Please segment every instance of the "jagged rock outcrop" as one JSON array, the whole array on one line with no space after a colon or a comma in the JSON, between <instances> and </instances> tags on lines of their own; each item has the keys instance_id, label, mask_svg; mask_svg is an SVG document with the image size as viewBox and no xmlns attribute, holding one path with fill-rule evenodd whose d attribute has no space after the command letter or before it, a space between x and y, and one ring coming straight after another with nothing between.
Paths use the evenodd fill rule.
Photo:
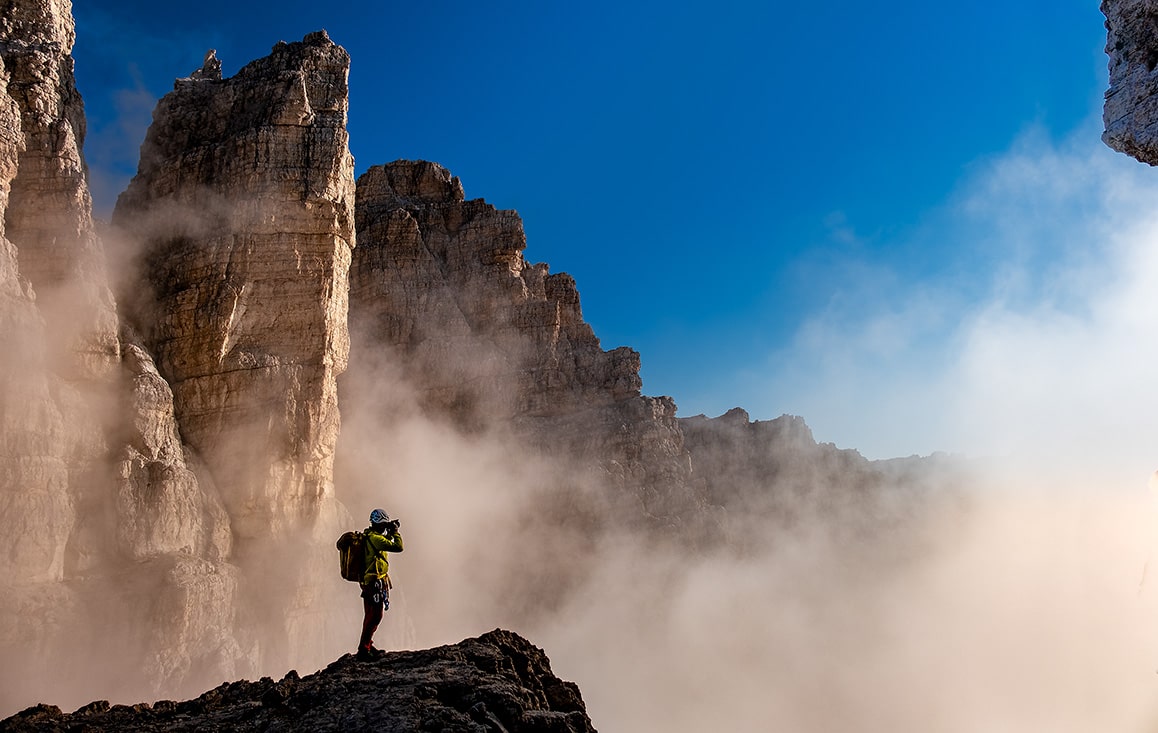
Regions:
<instances>
[{"instance_id":1,"label":"jagged rock outcrop","mask_svg":"<svg viewBox=\"0 0 1158 733\"><path fill-rule=\"evenodd\" d=\"M446 414L468 430L497 425L513 427L525 444L580 463L616 490L616 500L634 506L634 516L663 523L695 511L702 504L688 488L690 466L675 419L675 404L668 398L642 397L638 353L624 347L606 351L582 316L577 286L568 274L550 274L546 264L529 264L522 255L527 243L518 213L499 210L480 199L466 200L460 180L434 162L398 161L369 169L358 181L357 208L358 240L351 276L351 311L356 351L389 353L420 391L429 410Z\"/></svg>"},{"instance_id":2,"label":"jagged rock outcrop","mask_svg":"<svg viewBox=\"0 0 1158 733\"><path fill-rule=\"evenodd\" d=\"M160 731L239 730L345 731L373 730L391 733L418 731L491 731L498 733L594 733L578 687L555 676L544 652L516 634L497 629L474 639L429 650L391 653L374 662L358 662L348 654L317 673L302 677L292 670L281 679L226 683L194 699L182 702L164 701L127 706L97 701L66 715L53 705L40 704L0 722L0 731L115 730Z\"/></svg>"},{"instance_id":3,"label":"jagged rock outcrop","mask_svg":"<svg viewBox=\"0 0 1158 733\"><path fill-rule=\"evenodd\" d=\"M522 415L552 416L639 396L639 355L626 347L604 352L592 330L582 319L577 288L569 274L549 274L547 264L528 264L522 255L527 243L518 213L498 210L481 199L466 201L460 180L434 162L399 161L370 169L358 180L358 230L363 245L356 253L350 296L357 301L354 319L369 328L368 336L403 351L411 376L417 378L430 406L452 412L462 424L508 420Z\"/></svg>"},{"instance_id":4,"label":"jagged rock outcrop","mask_svg":"<svg viewBox=\"0 0 1158 733\"><path fill-rule=\"evenodd\" d=\"M865 472L869 462L854 450L841 450L830 444L822 445L816 442L809 427L801 417L785 415L770 421L751 421L747 411L734 407L719 418L708 418L702 415L678 420L692 455L697 476L702 480L713 503L746 513L775 511L790 515L806 510L805 496L821 501L838 498L832 488L849 484L852 477Z\"/></svg>"},{"instance_id":5,"label":"jagged rock outcrop","mask_svg":"<svg viewBox=\"0 0 1158 733\"><path fill-rule=\"evenodd\" d=\"M1106 93L1103 115L1105 130L1102 139L1110 147L1151 165L1158 165L1158 54L1158 3L1153 0L1102 0L1101 9L1106 18L1107 37L1106 52L1109 57L1109 88Z\"/></svg>"},{"instance_id":6,"label":"jagged rock outcrop","mask_svg":"<svg viewBox=\"0 0 1158 733\"><path fill-rule=\"evenodd\" d=\"M118 200L113 222L143 242L146 291L128 307L172 392L183 438L203 459L218 485L235 533L244 538L262 538L313 522L333 511L332 461L339 422L335 379L346 367L349 345L346 325L349 260L353 243L353 165L346 134L348 54L320 31L297 43L278 43L268 57L248 64L233 77L222 81L212 52L196 77L177 81L174 90L160 101L144 144L138 173Z\"/></svg>"}]
</instances>

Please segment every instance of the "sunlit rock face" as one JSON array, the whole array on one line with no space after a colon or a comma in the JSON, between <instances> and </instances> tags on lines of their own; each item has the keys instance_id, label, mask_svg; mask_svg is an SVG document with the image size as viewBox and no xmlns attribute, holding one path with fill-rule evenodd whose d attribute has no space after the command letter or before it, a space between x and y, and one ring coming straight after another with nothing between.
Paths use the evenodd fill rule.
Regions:
<instances>
[{"instance_id":1,"label":"sunlit rock face","mask_svg":"<svg viewBox=\"0 0 1158 733\"><path fill-rule=\"evenodd\" d=\"M7 342L0 354L0 513L5 519L4 531L0 533L0 576L28 580L57 580L63 575L64 539L72 520L62 416L51 394L45 352L45 329L30 282L20 274L17 249L6 235L11 186L18 173L20 153L25 149L20 107L8 91L10 76L5 69L0 72L0 215L0 326Z\"/></svg>"},{"instance_id":2,"label":"sunlit rock face","mask_svg":"<svg viewBox=\"0 0 1158 733\"><path fill-rule=\"evenodd\" d=\"M190 471L213 490L200 505L209 533L199 546L209 559L226 552L246 578L237 603L223 606L233 612L240 635L258 644L248 657L264 670L291 660L316 662L329 640L319 609L338 580L327 561L344 511L334 497L333 460L339 425L336 378L346 368L349 346L347 319L349 265L354 239L354 178L346 128L349 56L322 31L294 43L279 42L269 54L223 80L215 53L159 102L144 143L138 172L115 206L114 225L140 246L143 288L124 298L127 317L145 352L154 355L157 375L171 388L180 437L197 460ZM136 401L164 410L164 395L146 362L136 375ZM170 435L137 431L151 451L165 453ZM188 502L189 473L174 473L173 498ZM137 530L160 541L169 531L147 522ZM285 543L290 542L302 559L286 562Z\"/></svg>"},{"instance_id":3,"label":"sunlit rock face","mask_svg":"<svg viewBox=\"0 0 1158 733\"><path fill-rule=\"evenodd\" d=\"M4 221L0 276L5 292L6 345L3 356L4 400L0 414L5 469L0 488L13 529L4 533L11 552L0 553L0 570L10 563L14 578L59 580L64 571L65 547L76 506L109 484L92 480L108 447L97 393L104 392L116 369L118 346L116 315L99 242L94 231L81 147L85 130L82 104L73 81L71 51L75 33L68 3L24 0L6 3L0 27L0 54L4 93L0 113L0 180Z\"/></svg>"},{"instance_id":4,"label":"sunlit rock face","mask_svg":"<svg viewBox=\"0 0 1158 733\"><path fill-rule=\"evenodd\" d=\"M517 212L499 210L480 199L465 201L462 184L443 167L427 162L400 161L368 170L358 181L359 248L352 280L352 296L358 303L354 321L373 324L373 334L383 343L406 350L411 374L419 377L430 405L455 413L464 424L526 415L553 416L592 406L605 405L639 395L639 355L625 347L605 353L589 325L583 321L575 281L567 274L549 274L547 264L530 264L522 257L527 241Z\"/></svg>"},{"instance_id":5,"label":"sunlit rock face","mask_svg":"<svg viewBox=\"0 0 1158 733\"><path fill-rule=\"evenodd\" d=\"M0 52L8 73L8 95L17 102L24 145L19 157L19 172L11 184L10 205L6 213L6 235L19 248L21 273L36 290L40 308L61 349L71 353L58 360L58 369L73 378L88 378L114 370L117 351L117 319L105 269L103 249L94 232L84 163L80 152L85 133L84 106L75 86L71 53L75 35L70 3L62 0L15 0L6 3L0 27Z\"/></svg>"},{"instance_id":6,"label":"sunlit rock face","mask_svg":"<svg viewBox=\"0 0 1158 733\"><path fill-rule=\"evenodd\" d=\"M357 205L358 243L351 275L351 321L354 325L355 354L381 352L402 363L408 377L418 387L429 410L450 416L467 430L497 425L512 426L523 441L561 459L575 459L603 482L619 490L616 499L632 507L636 517L662 521L700 506L688 490L689 465L671 399L640 396L639 355L627 347L604 351L589 324L583 320L577 286L568 274L550 274L546 264L530 264L523 258L527 240L517 212L499 210L480 199L466 200L460 180L434 162L399 161L370 169L358 180Z\"/></svg>"},{"instance_id":7,"label":"sunlit rock face","mask_svg":"<svg viewBox=\"0 0 1158 733\"><path fill-rule=\"evenodd\" d=\"M0 706L12 705L51 681L59 690L95 684L90 660L103 659L98 688L176 690L271 665L308 645L315 654L325 638L316 607L327 590L319 560L282 568L290 578L262 568L278 535L297 530L303 547L319 532L329 544L339 507L332 497L333 448L338 426L335 380L347 359L347 276L353 237L353 174L345 133L347 55L322 33L278 47L231 79L223 79L215 56L160 103L136 179L117 206L116 221L143 249L140 270L122 266L118 276L151 284L125 289L128 319L119 318L100 237L95 234L80 148L84 131L82 105L72 79L73 23L69 3L23 0L5 4L0 30L0 317L6 338L0 364L0 563L5 588L0 595ZM254 611L271 605L278 609L271 619Z\"/></svg>"},{"instance_id":8,"label":"sunlit rock face","mask_svg":"<svg viewBox=\"0 0 1158 733\"><path fill-rule=\"evenodd\" d=\"M5 345L0 351L0 572L0 654L6 667L20 665L21 675L40 680L47 667L52 635L61 629L60 617L73 605L73 594L59 582L64 576L66 540L75 518L69 492L68 450L61 410L53 395L54 378L49 375L45 325L30 282L20 274L18 249L7 233L11 210L10 193L20 167L20 158L26 147L21 106L10 86L11 76L6 54L0 53L0 178L0 333L4 334ZM7 706L28 688L6 693L0 690L0 705ZM0 672L0 685L11 691L19 682Z\"/></svg>"},{"instance_id":9,"label":"sunlit rock face","mask_svg":"<svg viewBox=\"0 0 1158 733\"><path fill-rule=\"evenodd\" d=\"M75 658L75 647L107 649L109 676L139 685L145 677L161 685L179 684L192 668L232 670L239 653L233 634L234 570L221 561L230 553L229 521L207 482L199 480L179 439L170 391L145 350L122 340L103 244L94 227L81 147L84 136L83 104L73 82L71 51L74 35L70 3L40 0L6 2L0 22L0 233L0 329L6 337L0 364L0 568L4 589L0 594L0 705L8 705L51 679L67 681L93 675L92 667ZM161 608L187 608L198 624L169 623L162 633L156 613ZM207 597L225 602L205 605ZM152 646L140 641L154 634Z\"/></svg>"},{"instance_id":10,"label":"sunlit rock face","mask_svg":"<svg viewBox=\"0 0 1158 733\"><path fill-rule=\"evenodd\" d=\"M194 474L178 436L170 392L145 351L122 341L103 245L94 228L81 147L84 135L83 106L72 75L73 22L69 2L21 0L5 4L0 24L0 327L6 341L0 356L0 602L0 705L8 706L51 679L66 681L92 675L92 667L75 659L75 647L108 649L105 670L139 684L144 676L163 684L179 683L195 664L229 670L239 655L232 638L233 584L209 580L231 577L232 570L219 561L231 551L228 521L219 505ZM159 630L155 613L161 608L198 607L206 628L173 622L147 646L139 641ZM227 605L205 606L195 598L223 599ZM206 629L213 629L215 642L202 644Z\"/></svg>"},{"instance_id":11,"label":"sunlit rock face","mask_svg":"<svg viewBox=\"0 0 1158 733\"><path fill-rule=\"evenodd\" d=\"M346 134L348 54L322 33L309 34L303 42L276 45L271 55L245 66L235 77L222 80L212 52L201 71L181 81L159 103L143 147L139 172L118 200L113 222L143 242L146 289L126 308L172 391L183 438L204 460L218 486L236 534L243 538L264 538L314 521L333 508L332 460L339 423L335 377L345 369L348 352L346 320L350 253L353 245L353 165Z\"/></svg>"},{"instance_id":12,"label":"sunlit rock face","mask_svg":"<svg viewBox=\"0 0 1158 733\"><path fill-rule=\"evenodd\" d=\"M1109 88L1106 94L1103 116L1105 128L1102 140L1112 148L1151 165L1158 165L1158 3L1153 0L1103 0L1100 7L1106 18L1107 37L1106 52L1109 57Z\"/></svg>"}]
</instances>

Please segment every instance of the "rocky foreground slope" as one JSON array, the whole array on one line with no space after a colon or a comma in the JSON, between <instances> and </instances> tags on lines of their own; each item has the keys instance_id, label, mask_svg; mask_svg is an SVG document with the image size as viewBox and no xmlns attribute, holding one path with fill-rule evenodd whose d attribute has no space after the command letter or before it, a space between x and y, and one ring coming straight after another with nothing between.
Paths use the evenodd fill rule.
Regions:
<instances>
[{"instance_id":1,"label":"rocky foreground slope","mask_svg":"<svg viewBox=\"0 0 1158 733\"><path fill-rule=\"evenodd\" d=\"M512 632L497 630L460 643L422 651L395 652L373 662L359 662L348 654L317 673L301 677L293 670L277 681L266 679L226 683L192 700L110 706L106 701L93 702L68 715L52 705L37 705L0 722L0 732L81 730L90 731L202 731L213 730L330 731L373 730L384 733L420 731L491 731L495 733L584 733L594 731L578 687L555 676L544 652Z\"/></svg>"}]
</instances>

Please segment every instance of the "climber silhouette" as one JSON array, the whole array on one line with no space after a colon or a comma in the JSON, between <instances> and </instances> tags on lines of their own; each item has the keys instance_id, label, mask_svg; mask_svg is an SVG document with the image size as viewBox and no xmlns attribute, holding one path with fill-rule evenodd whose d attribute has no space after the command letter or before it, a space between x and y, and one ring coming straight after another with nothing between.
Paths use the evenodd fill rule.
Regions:
<instances>
[{"instance_id":1,"label":"climber silhouette","mask_svg":"<svg viewBox=\"0 0 1158 733\"><path fill-rule=\"evenodd\" d=\"M392 520L382 509L374 509L370 515L370 526L364 533L365 571L361 584L361 594L364 604L364 617L361 635L356 656L358 660L366 661L378 658L385 653L373 646L372 638L382 619L384 611L389 608L389 592L391 584L388 572L389 566L387 552L403 552L403 539L399 532L400 520Z\"/></svg>"}]
</instances>

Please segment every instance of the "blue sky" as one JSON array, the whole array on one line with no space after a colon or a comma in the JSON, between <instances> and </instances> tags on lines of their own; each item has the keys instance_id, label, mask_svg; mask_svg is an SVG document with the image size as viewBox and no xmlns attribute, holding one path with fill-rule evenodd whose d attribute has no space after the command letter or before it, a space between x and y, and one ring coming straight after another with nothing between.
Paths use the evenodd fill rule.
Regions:
<instances>
[{"instance_id":1,"label":"blue sky","mask_svg":"<svg viewBox=\"0 0 1158 733\"><path fill-rule=\"evenodd\" d=\"M1148 169L1100 146L1100 103L1106 80L1103 19L1094 2L1018 0L1002 3L857 2L571 3L224 3L208 0L194 4L77 3L77 79L89 113L88 157L99 214L106 212L136 166L136 153L154 102L216 47L227 76L274 45L323 27L352 54L350 141L358 170L400 158L434 159L461 177L467 194L521 213L528 236L527 258L576 276L585 315L606 348L627 344L641 352L645 394L674 396L682 415L719 413L740 405L758 419L801 413L819 438L878 457L945 450L1002 453L1017 444L979 436L978 415L1010 403L1008 394L993 394L976 350L1009 319L1069 314L1088 325L1110 291L1072 288L1089 263L1106 262L1102 285L1123 273L1134 249L1104 234L1132 229ZM1138 185L1128 191L1109 184L1125 176ZM1035 365L1036 354L1004 357Z\"/></svg>"}]
</instances>

